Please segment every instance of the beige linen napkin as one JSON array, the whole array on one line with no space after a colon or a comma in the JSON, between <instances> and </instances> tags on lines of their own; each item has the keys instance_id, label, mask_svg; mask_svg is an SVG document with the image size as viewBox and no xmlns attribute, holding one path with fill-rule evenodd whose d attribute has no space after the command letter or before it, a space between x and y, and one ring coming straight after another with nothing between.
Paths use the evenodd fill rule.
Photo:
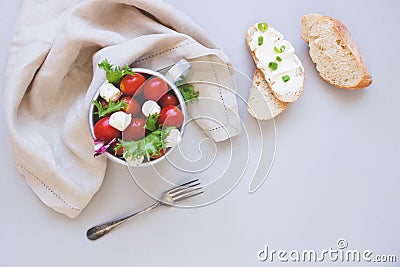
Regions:
<instances>
[{"instance_id":1,"label":"beige linen napkin","mask_svg":"<svg viewBox=\"0 0 400 267\"><path fill-rule=\"evenodd\" d=\"M240 126L235 95L224 87L234 88L228 58L224 52L217 48L204 32L185 15L161 1L133 0L81 0L77 1L25 0L22 5L21 13L11 47L4 98L4 111L9 133L10 148L15 164L32 189L43 202L55 210L70 217L77 217L101 185L106 167L106 156L93 158L93 141L90 135L87 120L89 103L96 90L105 78L103 71L97 69L97 63L106 58L116 65L124 66L133 62L133 66L158 70L172 65L180 59L185 58L192 61L206 60L225 64L217 68L203 68L202 72L208 72L213 75L213 81L219 81L225 85L208 87L203 84L198 87L203 98L218 99L211 105L203 105L201 101L192 106L192 113L196 116L202 115L211 117L218 121L218 125L204 121L198 123L208 135L216 141L220 141L240 133Z\"/></svg>"}]
</instances>

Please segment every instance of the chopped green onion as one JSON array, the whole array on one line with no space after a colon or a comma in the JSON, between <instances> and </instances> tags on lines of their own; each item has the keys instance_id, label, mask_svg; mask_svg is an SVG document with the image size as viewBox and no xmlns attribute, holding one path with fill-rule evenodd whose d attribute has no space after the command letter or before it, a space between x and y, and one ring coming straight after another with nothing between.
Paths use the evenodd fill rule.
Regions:
<instances>
[{"instance_id":1,"label":"chopped green onion","mask_svg":"<svg viewBox=\"0 0 400 267\"><path fill-rule=\"evenodd\" d=\"M274 48L274 52L278 54L280 54L284 52L286 48L283 44L279 49L275 46Z\"/></svg>"},{"instance_id":2,"label":"chopped green onion","mask_svg":"<svg viewBox=\"0 0 400 267\"><path fill-rule=\"evenodd\" d=\"M270 62L268 65L269 68L273 70L277 70L278 66L279 65L275 62Z\"/></svg>"},{"instance_id":3,"label":"chopped green onion","mask_svg":"<svg viewBox=\"0 0 400 267\"><path fill-rule=\"evenodd\" d=\"M260 47L263 43L263 36L259 36L258 39L258 44Z\"/></svg>"},{"instance_id":4,"label":"chopped green onion","mask_svg":"<svg viewBox=\"0 0 400 267\"><path fill-rule=\"evenodd\" d=\"M284 82L288 82L290 80L290 76L289 75L286 75L282 76L283 83Z\"/></svg>"},{"instance_id":5,"label":"chopped green onion","mask_svg":"<svg viewBox=\"0 0 400 267\"><path fill-rule=\"evenodd\" d=\"M267 31L268 27L269 27L267 23L263 22L265 23L258 23L258 24L257 26L260 31L263 32Z\"/></svg>"},{"instance_id":6,"label":"chopped green onion","mask_svg":"<svg viewBox=\"0 0 400 267\"><path fill-rule=\"evenodd\" d=\"M282 62L282 58L279 56L277 56L276 59L278 62Z\"/></svg>"}]
</instances>

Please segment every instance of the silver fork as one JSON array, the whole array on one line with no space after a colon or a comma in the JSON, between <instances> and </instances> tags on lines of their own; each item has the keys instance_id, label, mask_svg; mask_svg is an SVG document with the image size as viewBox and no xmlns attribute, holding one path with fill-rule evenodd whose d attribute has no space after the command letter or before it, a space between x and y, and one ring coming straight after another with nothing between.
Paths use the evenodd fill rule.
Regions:
<instances>
[{"instance_id":1,"label":"silver fork","mask_svg":"<svg viewBox=\"0 0 400 267\"><path fill-rule=\"evenodd\" d=\"M86 235L89 240L96 240L110 232L111 230L125 222L129 219L137 215L139 215L149 211L160 206L171 206L177 202L200 194L204 193L198 179L196 179L189 182L182 184L163 193L161 199L150 206L144 209L119 219L106 223L98 225L87 230Z\"/></svg>"}]
</instances>

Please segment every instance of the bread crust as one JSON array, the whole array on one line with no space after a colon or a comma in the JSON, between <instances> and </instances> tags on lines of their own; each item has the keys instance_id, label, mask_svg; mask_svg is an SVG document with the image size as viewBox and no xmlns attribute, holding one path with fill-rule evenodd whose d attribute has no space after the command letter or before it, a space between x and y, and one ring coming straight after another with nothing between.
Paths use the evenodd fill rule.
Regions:
<instances>
[{"instance_id":1,"label":"bread crust","mask_svg":"<svg viewBox=\"0 0 400 267\"><path fill-rule=\"evenodd\" d=\"M320 74L323 79L329 83L337 87L348 90L359 90L371 85L372 81L372 77L368 69L364 59L358 46L348 29L342 22L334 18L317 14L311 14L303 16L302 21L302 31L301 36L305 42L309 45L309 32L314 25L319 21L325 19L330 20L333 24L333 30L337 32L346 48L351 52L351 56L358 62L359 66L362 70L363 76L357 84L353 86L348 86L340 84L334 84L330 81L326 79ZM309 16L317 16L313 19ZM311 23L313 25L306 25Z\"/></svg>"},{"instance_id":2,"label":"bread crust","mask_svg":"<svg viewBox=\"0 0 400 267\"><path fill-rule=\"evenodd\" d=\"M288 104L287 102L283 102L276 98L272 90L265 79L260 69L256 69L254 73L252 87L249 96L247 105L247 109L250 114L255 118L259 120L269 120L274 118L283 112L287 108ZM269 113L267 112L262 116L263 112L258 112L257 107L257 102L263 102L263 108L269 109ZM257 95L258 92L254 92L259 90L261 95ZM266 86L261 86L263 84ZM262 97L262 99L259 98Z\"/></svg>"},{"instance_id":3,"label":"bread crust","mask_svg":"<svg viewBox=\"0 0 400 267\"><path fill-rule=\"evenodd\" d=\"M278 95L273 89L272 91L276 98L281 101L284 102L294 102L299 98L301 97L304 89L304 80L301 86L301 90L295 93L296 94L286 95ZM249 32L253 32L257 30L255 25L252 25L249 29L246 34L246 43L248 50L250 53L257 67L259 63L259 61L255 54L251 49L250 44L250 39ZM270 88L272 88L271 84L265 76L263 73L263 76L267 83ZM305 80L305 74L303 69L301 69L301 74L304 78Z\"/></svg>"},{"instance_id":4,"label":"bread crust","mask_svg":"<svg viewBox=\"0 0 400 267\"><path fill-rule=\"evenodd\" d=\"M340 87L344 89L355 90L362 89L372 84L372 77L368 69L364 59L358 46L345 25L340 21L330 17L326 17L334 23L335 29L341 37L347 47L352 53L353 57L358 61L363 71L363 77L358 84L353 87L348 87L344 86Z\"/></svg>"},{"instance_id":5,"label":"bread crust","mask_svg":"<svg viewBox=\"0 0 400 267\"><path fill-rule=\"evenodd\" d=\"M317 21L323 16L319 14L307 14L309 15L304 15L302 18L302 26L301 37L308 45L309 43L309 34L310 30Z\"/></svg>"}]
</instances>

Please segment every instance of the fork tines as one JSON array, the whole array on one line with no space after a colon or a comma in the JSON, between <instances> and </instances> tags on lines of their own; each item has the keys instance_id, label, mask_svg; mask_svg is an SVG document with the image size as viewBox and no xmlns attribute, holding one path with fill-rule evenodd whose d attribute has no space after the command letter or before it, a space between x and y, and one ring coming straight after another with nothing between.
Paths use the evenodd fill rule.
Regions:
<instances>
[{"instance_id":1,"label":"fork tines","mask_svg":"<svg viewBox=\"0 0 400 267\"><path fill-rule=\"evenodd\" d=\"M169 196L174 200L172 201L178 201L186 199L204 193L198 179L196 179L189 182L183 184L174 188L169 191L168 192Z\"/></svg>"}]
</instances>

